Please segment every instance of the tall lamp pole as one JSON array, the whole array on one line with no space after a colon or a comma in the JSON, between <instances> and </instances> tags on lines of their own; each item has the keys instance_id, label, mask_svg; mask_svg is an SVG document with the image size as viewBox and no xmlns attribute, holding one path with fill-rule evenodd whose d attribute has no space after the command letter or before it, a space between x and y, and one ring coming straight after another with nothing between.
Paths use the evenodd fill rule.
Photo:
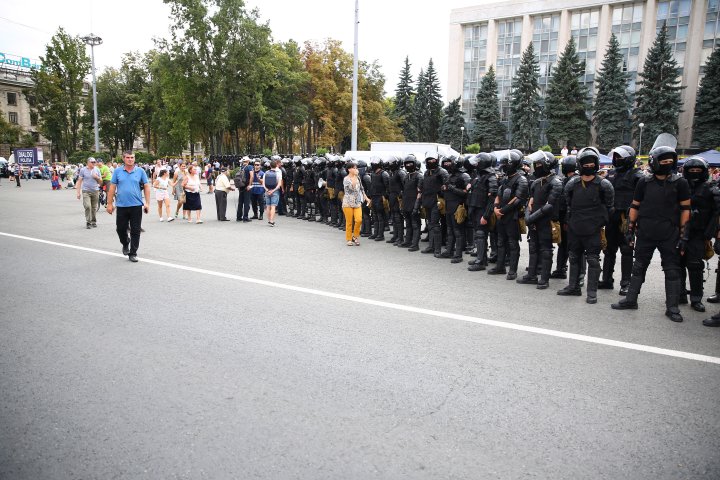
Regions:
<instances>
[{"instance_id":1,"label":"tall lamp pole","mask_svg":"<svg viewBox=\"0 0 720 480\"><path fill-rule=\"evenodd\" d=\"M638 156L641 156L642 148L642 135L643 129L645 125L644 123L639 123L640 133L639 139Z\"/></svg>"},{"instance_id":2,"label":"tall lamp pole","mask_svg":"<svg viewBox=\"0 0 720 480\"><path fill-rule=\"evenodd\" d=\"M95 152L100 152L99 141L98 118L97 105L96 82L96 74L94 54L94 46L102 45L103 40L99 37L91 33L89 35L82 37L82 40L91 47L92 71L92 80L93 99L94 121Z\"/></svg>"},{"instance_id":3,"label":"tall lamp pole","mask_svg":"<svg viewBox=\"0 0 720 480\"><path fill-rule=\"evenodd\" d=\"M463 126L461 126L461 139L460 143L461 151L460 150L461 156L463 153L463 147L464 133L465 127Z\"/></svg>"},{"instance_id":4,"label":"tall lamp pole","mask_svg":"<svg viewBox=\"0 0 720 480\"><path fill-rule=\"evenodd\" d=\"M359 13L359 0L355 0L354 40L354 49L353 72L352 110L351 150L356 152L357 148L358 109L358 35Z\"/></svg>"}]
</instances>

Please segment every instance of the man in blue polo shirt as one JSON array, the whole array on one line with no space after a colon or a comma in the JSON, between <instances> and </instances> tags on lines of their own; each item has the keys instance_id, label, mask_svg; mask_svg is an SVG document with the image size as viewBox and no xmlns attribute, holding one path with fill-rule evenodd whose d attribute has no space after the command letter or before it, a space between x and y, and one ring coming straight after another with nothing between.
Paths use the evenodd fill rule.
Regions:
<instances>
[{"instance_id":1,"label":"man in blue polo shirt","mask_svg":"<svg viewBox=\"0 0 720 480\"><path fill-rule=\"evenodd\" d=\"M112 214L115 206L117 207L116 228L123 250L123 255L128 255L131 262L137 262L137 252L140 240L142 216L143 211L147 214L149 210L150 196L150 186L146 172L141 168L135 167L135 157L133 151L124 151L123 156L124 168L116 168L112 175L107 201L107 213ZM130 237L128 240L128 223L130 228Z\"/></svg>"}]
</instances>

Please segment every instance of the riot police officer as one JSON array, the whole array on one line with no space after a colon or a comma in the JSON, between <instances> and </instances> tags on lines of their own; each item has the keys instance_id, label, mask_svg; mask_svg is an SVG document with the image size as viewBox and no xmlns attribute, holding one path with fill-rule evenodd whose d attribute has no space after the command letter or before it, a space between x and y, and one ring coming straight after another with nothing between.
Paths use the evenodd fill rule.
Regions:
<instances>
[{"instance_id":1,"label":"riot police officer","mask_svg":"<svg viewBox=\"0 0 720 480\"><path fill-rule=\"evenodd\" d=\"M401 166L400 158L392 158L389 162L390 177L389 184L389 213L392 219L392 236L387 242L398 246L404 242L404 231L400 205L401 201L401 196L403 189L403 184L406 174L405 170Z\"/></svg>"},{"instance_id":2,"label":"riot police officer","mask_svg":"<svg viewBox=\"0 0 720 480\"><path fill-rule=\"evenodd\" d=\"M327 188L329 212L329 226L338 227L338 205L336 200L338 192L336 189L336 180L338 173L337 162L333 159L328 162L327 171Z\"/></svg>"},{"instance_id":3,"label":"riot police officer","mask_svg":"<svg viewBox=\"0 0 720 480\"><path fill-rule=\"evenodd\" d=\"M633 260L633 248L624 240L627 227L627 216L637 183L644 176L640 170L635 167L636 158L634 149L629 146L620 146L613 149L609 154L612 159L614 168L608 172L606 178L613 186L615 194L615 209L605 229L607 242L607 246L604 252L602 272L602 280L598 285L598 289L614 289L613 271L615 267L617 250L620 249L621 259L620 295L625 295L629 284Z\"/></svg>"},{"instance_id":4,"label":"riot police officer","mask_svg":"<svg viewBox=\"0 0 720 480\"><path fill-rule=\"evenodd\" d=\"M303 161L303 164L305 171L302 184L304 192L304 210L302 220L315 221L315 193L317 185L316 174L314 170L314 163L316 159L312 158L309 158Z\"/></svg>"},{"instance_id":5,"label":"riot police officer","mask_svg":"<svg viewBox=\"0 0 720 480\"><path fill-rule=\"evenodd\" d=\"M496 266L487 272L493 275L506 273L505 263L506 255L509 259L509 268L506 279L514 281L517 277L517 270L520 254L520 240L521 236L519 223L520 211L525 205L528 195L528 187L527 178L520 171L522 155L515 151L510 151L502 156L499 161L499 166L505 175L498 189L498 193L494 202L494 212L497 218L496 226L498 237L498 256Z\"/></svg>"},{"instance_id":6,"label":"riot police officer","mask_svg":"<svg viewBox=\"0 0 720 480\"><path fill-rule=\"evenodd\" d=\"M429 246L421 251L424 253L434 253L436 258L441 258L442 237L440 221L440 213L438 203L438 196L441 191L442 186L447 183L449 176L448 172L439 165L439 157L437 153L433 152L429 152L425 154L426 169L419 186L419 191L414 210L418 212L422 206L426 213L426 218L429 234Z\"/></svg>"},{"instance_id":7,"label":"riot police officer","mask_svg":"<svg viewBox=\"0 0 720 480\"><path fill-rule=\"evenodd\" d=\"M688 240L687 224L690 218L690 190L687 181L673 172L676 167L678 158L675 149L670 146L657 146L650 151L650 166L654 175L645 177L638 182L630 210L628 229L628 243L633 244L635 257L631 273L631 277L626 296L617 303L611 305L613 309L638 309L637 301L651 258L656 248L660 251L662 264L665 276L666 310L664 314L674 322L683 322L678 306L679 298L681 292L680 259L681 252L685 251Z\"/></svg>"},{"instance_id":8,"label":"riot police officer","mask_svg":"<svg viewBox=\"0 0 720 480\"><path fill-rule=\"evenodd\" d=\"M680 304L688 303L686 287L686 270L689 278L690 288L690 304L693 309L699 312L705 312L705 307L702 302L703 290L703 277L705 248L706 242L714 238L718 229L718 213L716 209L712 186L708 181L709 177L709 170L707 162L700 157L695 156L686 160L683 166L683 176L689 184L691 195L691 214L687 229L687 242L685 251L681 258L681 291L679 299Z\"/></svg>"},{"instance_id":9,"label":"riot police officer","mask_svg":"<svg viewBox=\"0 0 720 480\"><path fill-rule=\"evenodd\" d=\"M420 213L415 208L419 185L422 178L420 171L420 162L412 153L404 159L404 166L406 173L403 179L402 188L402 213L405 225L404 240L399 246L413 252L419 250L419 245L421 225Z\"/></svg>"},{"instance_id":10,"label":"riot police officer","mask_svg":"<svg viewBox=\"0 0 720 480\"><path fill-rule=\"evenodd\" d=\"M476 162L475 168L476 176L471 180L470 189L467 201L468 207L468 216L473 228L473 239L475 246L476 256L475 260L471 261L468 268L469 271L481 271L486 269L488 261L487 254L488 240L490 221L493 214L494 202L498 189L496 172L492 165L493 160L489 153L481 153L469 162Z\"/></svg>"},{"instance_id":11,"label":"riot police officer","mask_svg":"<svg viewBox=\"0 0 720 480\"><path fill-rule=\"evenodd\" d=\"M348 173L346 167L346 162L339 158L336 163L337 173L335 180L335 186L336 198L335 200L338 220L337 223L337 227L340 231L345 229L345 217L342 208L342 196L339 192L344 192L343 182Z\"/></svg>"},{"instance_id":12,"label":"riot police officer","mask_svg":"<svg viewBox=\"0 0 720 480\"><path fill-rule=\"evenodd\" d=\"M568 156L561 159L560 164L560 169L562 174L563 190L559 204L559 220L561 228L561 241L558 247L556 262L556 269L551 274L551 278L556 279L567 279L568 250L567 219L567 205L564 194L565 187L571 178L576 175L577 167L577 161L576 156ZM584 261L580 264L584 266Z\"/></svg>"},{"instance_id":13,"label":"riot police officer","mask_svg":"<svg viewBox=\"0 0 720 480\"><path fill-rule=\"evenodd\" d=\"M293 181L292 185L294 196L295 213L294 218L301 218L306 214L306 209L303 184L305 175L305 164L308 161L298 156L295 159L295 165Z\"/></svg>"},{"instance_id":14,"label":"riot police officer","mask_svg":"<svg viewBox=\"0 0 720 480\"><path fill-rule=\"evenodd\" d=\"M563 182L556 176L555 171L558 162L552 154L548 155L541 154L532 159L536 179L530 187L530 199L526 213L526 223L528 227L529 257L527 274L516 282L523 284L536 284L538 289L548 289L552 263L553 244L552 239L552 221L558 220L559 202L562 196ZM538 265L540 272L540 277L538 281Z\"/></svg>"},{"instance_id":15,"label":"riot police officer","mask_svg":"<svg viewBox=\"0 0 720 480\"><path fill-rule=\"evenodd\" d=\"M568 248L570 264L569 281L568 286L558 291L558 295L574 295L578 296L582 294L579 283L581 262L584 253L587 261L587 288L586 303L597 304L597 289L601 270L599 258L601 247L601 232L614 208L614 192L610 182L598 176L600 160L600 153L593 147L587 147L578 152L577 159L580 169L580 175L572 178L565 186L564 192L568 215Z\"/></svg>"},{"instance_id":16,"label":"riot police officer","mask_svg":"<svg viewBox=\"0 0 720 480\"><path fill-rule=\"evenodd\" d=\"M462 262L462 257L465 246L465 227L463 224L467 219L458 218L460 214L458 211L460 208L465 209L464 203L467 196L467 191L471 180L469 175L461 170L462 161L459 157L455 159L446 157L441 164L444 169L448 171L449 176L446 182L441 188L445 204L445 215L448 234L447 235L447 249L441 253L441 258L452 258L451 263L458 263Z\"/></svg>"},{"instance_id":17,"label":"riot police officer","mask_svg":"<svg viewBox=\"0 0 720 480\"><path fill-rule=\"evenodd\" d=\"M372 230L371 207L366 203L362 203L362 214L361 237L370 237L372 234ZM371 185L371 177L368 171L368 166L366 160L360 160L357 162L358 168L358 173L365 192L369 192ZM345 191L341 191L338 195L338 201L341 203Z\"/></svg>"},{"instance_id":18,"label":"riot police officer","mask_svg":"<svg viewBox=\"0 0 720 480\"><path fill-rule=\"evenodd\" d=\"M382 164L380 158L374 157L370 161L371 175L371 182L369 191L369 195L371 199L371 207L373 218L374 233L368 238L378 241L385 240L384 231L386 219L386 215L384 202L388 195L389 183L389 173L382 169Z\"/></svg>"}]
</instances>

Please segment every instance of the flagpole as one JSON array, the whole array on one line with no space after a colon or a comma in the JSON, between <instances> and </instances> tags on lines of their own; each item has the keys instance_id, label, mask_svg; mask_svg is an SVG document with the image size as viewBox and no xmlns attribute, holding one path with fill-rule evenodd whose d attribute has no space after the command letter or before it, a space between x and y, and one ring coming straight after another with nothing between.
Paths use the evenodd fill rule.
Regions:
<instances>
[{"instance_id":1,"label":"flagpole","mask_svg":"<svg viewBox=\"0 0 720 480\"><path fill-rule=\"evenodd\" d=\"M351 151L357 151L357 138L358 116L358 35L359 13L359 0L355 0L355 14L354 37L354 51L353 74L352 110L352 121L351 144Z\"/></svg>"}]
</instances>

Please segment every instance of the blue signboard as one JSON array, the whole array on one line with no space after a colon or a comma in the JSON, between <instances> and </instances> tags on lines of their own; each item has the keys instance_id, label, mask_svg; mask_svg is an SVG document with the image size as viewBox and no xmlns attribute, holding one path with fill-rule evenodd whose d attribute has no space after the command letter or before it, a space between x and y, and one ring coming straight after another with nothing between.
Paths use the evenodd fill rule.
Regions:
<instances>
[{"instance_id":1,"label":"blue signboard","mask_svg":"<svg viewBox=\"0 0 720 480\"><path fill-rule=\"evenodd\" d=\"M15 161L22 166L38 166L41 162L39 157L37 148L27 148L23 149L17 148L14 153L15 157Z\"/></svg>"},{"instance_id":2,"label":"blue signboard","mask_svg":"<svg viewBox=\"0 0 720 480\"><path fill-rule=\"evenodd\" d=\"M41 65L33 61L27 57L22 57L6 53L0 52L0 65L9 65L23 68L32 69L40 69Z\"/></svg>"}]
</instances>

